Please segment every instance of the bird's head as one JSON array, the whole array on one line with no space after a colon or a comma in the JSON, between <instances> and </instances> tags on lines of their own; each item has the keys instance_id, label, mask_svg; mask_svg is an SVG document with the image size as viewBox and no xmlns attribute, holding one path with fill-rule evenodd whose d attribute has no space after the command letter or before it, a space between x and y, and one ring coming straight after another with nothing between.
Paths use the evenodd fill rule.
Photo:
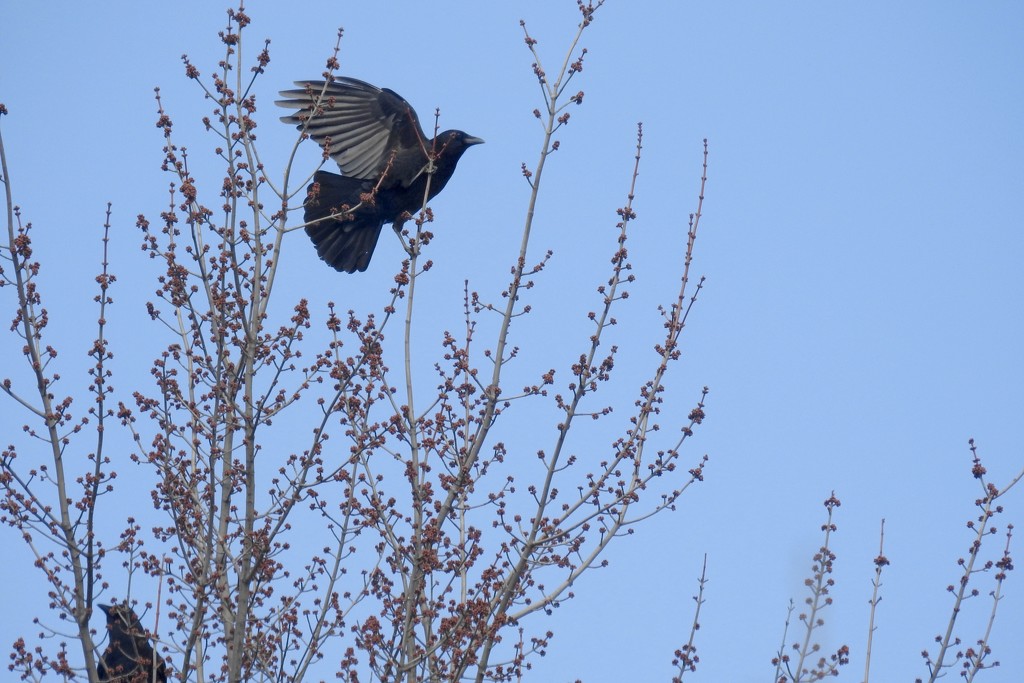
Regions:
<instances>
[{"instance_id":1,"label":"bird's head","mask_svg":"<svg viewBox=\"0 0 1024 683\"><path fill-rule=\"evenodd\" d=\"M437 151L443 148L451 150L460 154L466 149L471 146L484 143L483 139L468 134L460 130L448 130L439 134L435 139L437 143Z\"/></svg>"},{"instance_id":2,"label":"bird's head","mask_svg":"<svg viewBox=\"0 0 1024 683\"><path fill-rule=\"evenodd\" d=\"M140 622L137 616L132 609L125 604L121 603L112 605L100 604L98 606L105 614L109 625L119 623L128 628L140 627Z\"/></svg>"}]
</instances>

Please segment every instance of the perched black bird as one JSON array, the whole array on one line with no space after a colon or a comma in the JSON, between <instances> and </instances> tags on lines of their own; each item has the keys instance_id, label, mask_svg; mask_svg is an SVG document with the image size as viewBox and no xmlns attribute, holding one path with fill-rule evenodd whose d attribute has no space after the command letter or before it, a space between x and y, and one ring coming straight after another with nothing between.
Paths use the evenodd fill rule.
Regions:
<instances>
[{"instance_id":1,"label":"perched black bird","mask_svg":"<svg viewBox=\"0 0 1024 683\"><path fill-rule=\"evenodd\" d=\"M106 613L109 642L101 657L97 670L99 681L107 681L121 683L166 683L168 679L165 662L156 655L137 616L131 608L124 604L98 605Z\"/></svg>"},{"instance_id":2,"label":"perched black bird","mask_svg":"<svg viewBox=\"0 0 1024 683\"><path fill-rule=\"evenodd\" d=\"M426 138L414 110L405 99L389 89L381 89L357 79L339 77L327 84L323 81L295 82L301 89L280 92L286 99L277 102L280 106L300 110L295 114L281 118L283 122L295 124L326 150L344 174L316 171L304 205L307 234L311 237L321 259L337 270L349 273L366 270L383 225L391 222L400 231L404 212L414 212L422 207L429 181L428 200L437 195L449 181L459 160L467 148L484 141L458 130L446 130L432 139ZM432 157L434 168L432 174L428 172ZM342 210L346 213L328 219Z\"/></svg>"}]
</instances>

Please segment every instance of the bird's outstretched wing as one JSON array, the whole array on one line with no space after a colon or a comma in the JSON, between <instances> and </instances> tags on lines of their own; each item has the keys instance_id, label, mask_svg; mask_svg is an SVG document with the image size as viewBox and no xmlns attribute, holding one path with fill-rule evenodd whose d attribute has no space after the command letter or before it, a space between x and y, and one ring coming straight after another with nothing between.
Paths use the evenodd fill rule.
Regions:
<instances>
[{"instance_id":1,"label":"bird's outstretched wing","mask_svg":"<svg viewBox=\"0 0 1024 683\"><path fill-rule=\"evenodd\" d=\"M382 89L354 78L338 77L328 84L323 81L295 81L300 88L279 93L286 99L275 102L280 106L299 111L280 119L302 129L321 146L327 144L328 154L336 161L345 176L367 180L379 178L395 154L422 148L426 141L415 112L405 99L389 89Z\"/></svg>"}]
</instances>

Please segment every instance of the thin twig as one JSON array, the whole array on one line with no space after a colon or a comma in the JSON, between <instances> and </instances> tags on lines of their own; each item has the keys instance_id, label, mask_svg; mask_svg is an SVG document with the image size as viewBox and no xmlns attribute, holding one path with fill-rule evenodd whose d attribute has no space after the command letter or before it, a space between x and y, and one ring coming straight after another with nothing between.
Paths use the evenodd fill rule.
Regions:
<instances>
[{"instance_id":1,"label":"thin twig","mask_svg":"<svg viewBox=\"0 0 1024 683\"><path fill-rule=\"evenodd\" d=\"M872 582L873 586L872 596L869 602L870 606L869 623L865 656L865 667L863 683L869 683L870 666L872 653L873 636L876 629L875 622L876 609L881 600L879 593L881 585L881 578L882 568L890 563L884 554L884 532L885 520L881 519L879 554L874 560L875 568L875 576Z\"/></svg>"}]
</instances>

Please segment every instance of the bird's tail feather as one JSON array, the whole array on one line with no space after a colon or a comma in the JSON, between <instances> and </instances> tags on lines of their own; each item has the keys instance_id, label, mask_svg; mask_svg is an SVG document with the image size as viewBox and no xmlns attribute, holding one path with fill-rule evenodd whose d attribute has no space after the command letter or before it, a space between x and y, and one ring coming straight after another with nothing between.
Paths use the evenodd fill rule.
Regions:
<instances>
[{"instance_id":1,"label":"bird's tail feather","mask_svg":"<svg viewBox=\"0 0 1024 683\"><path fill-rule=\"evenodd\" d=\"M315 175L305 205L305 221L312 224L306 226L305 230L314 243L319 257L336 270L349 273L366 271L384 223L372 207L363 207L348 216L328 217L339 212L343 206L356 207L360 202L360 194L365 191L365 181L319 170Z\"/></svg>"}]
</instances>

